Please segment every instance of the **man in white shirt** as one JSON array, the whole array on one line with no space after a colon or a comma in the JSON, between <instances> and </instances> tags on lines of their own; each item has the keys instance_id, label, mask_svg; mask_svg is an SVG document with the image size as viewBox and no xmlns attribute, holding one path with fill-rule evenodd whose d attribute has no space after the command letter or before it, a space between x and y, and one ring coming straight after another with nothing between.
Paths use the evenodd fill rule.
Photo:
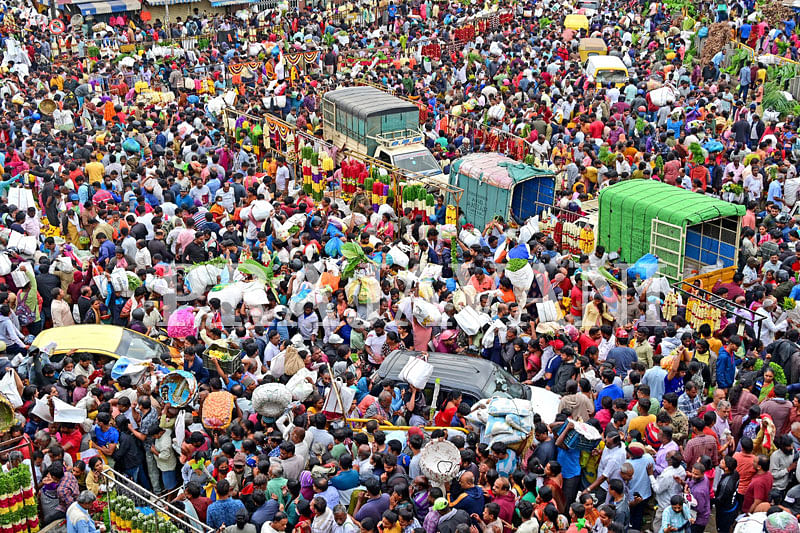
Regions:
<instances>
[{"instance_id":1,"label":"man in white shirt","mask_svg":"<svg viewBox=\"0 0 800 533\"><path fill-rule=\"evenodd\" d=\"M276 189L281 192L287 193L291 189L290 182L291 178L290 173L283 156L278 156L278 167L276 173Z\"/></svg>"},{"instance_id":2,"label":"man in white shirt","mask_svg":"<svg viewBox=\"0 0 800 533\"><path fill-rule=\"evenodd\" d=\"M148 268L152 266L152 261L150 252L147 246L147 242L144 240L139 240L136 244L137 250L135 256L135 263L136 269L144 269Z\"/></svg>"},{"instance_id":3,"label":"man in white shirt","mask_svg":"<svg viewBox=\"0 0 800 533\"><path fill-rule=\"evenodd\" d=\"M269 337L269 341L265 347L263 361L264 365L268 367L271 360L279 354L280 352L279 346L280 342L280 335L277 331L273 331Z\"/></svg>"},{"instance_id":4,"label":"man in white shirt","mask_svg":"<svg viewBox=\"0 0 800 533\"><path fill-rule=\"evenodd\" d=\"M222 186L223 187L216 192L216 197L219 201L220 205L229 213L232 213L235 207L235 196L234 191L231 187L229 181L225 181Z\"/></svg>"},{"instance_id":5,"label":"man in white shirt","mask_svg":"<svg viewBox=\"0 0 800 533\"><path fill-rule=\"evenodd\" d=\"M386 341L385 324L383 320L379 319L374 322L373 327L368 334L365 340L365 348L367 352L369 362L375 365L379 365L383 362L382 349Z\"/></svg>"},{"instance_id":6,"label":"man in white shirt","mask_svg":"<svg viewBox=\"0 0 800 533\"><path fill-rule=\"evenodd\" d=\"M755 311L755 319L764 318L760 323L761 330L760 339L765 347L773 342L775 332L786 330L787 324L785 320L780 321L776 324L773 319L772 312L776 306L776 300L770 297L764 299L762 306Z\"/></svg>"}]
</instances>

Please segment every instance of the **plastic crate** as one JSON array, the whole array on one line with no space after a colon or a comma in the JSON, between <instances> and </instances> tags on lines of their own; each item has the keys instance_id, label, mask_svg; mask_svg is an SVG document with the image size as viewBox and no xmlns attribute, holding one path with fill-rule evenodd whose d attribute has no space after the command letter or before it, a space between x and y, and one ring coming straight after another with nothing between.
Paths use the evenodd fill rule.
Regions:
<instances>
[{"instance_id":1,"label":"plastic crate","mask_svg":"<svg viewBox=\"0 0 800 533\"><path fill-rule=\"evenodd\" d=\"M590 452L595 449L600 443L601 439L589 440L574 429L571 429L564 440L564 445L571 449L576 449ZM560 435L566 427L568 423L564 423L559 430L558 436Z\"/></svg>"},{"instance_id":2,"label":"plastic crate","mask_svg":"<svg viewBox=\"0 0 800 533\"><path fill-rule=\"evenodd\" d=\"M214 346L214 350L217 350L226 352L233 358L224 362L219 360L220 368L229 376L242 366L240 350L236 349ZM216 373L216 365L214 364L213 357L208 354L210 348L207 348L202 355L202 359L205 367L211 372Z\"/></svg>"}]
</instances>

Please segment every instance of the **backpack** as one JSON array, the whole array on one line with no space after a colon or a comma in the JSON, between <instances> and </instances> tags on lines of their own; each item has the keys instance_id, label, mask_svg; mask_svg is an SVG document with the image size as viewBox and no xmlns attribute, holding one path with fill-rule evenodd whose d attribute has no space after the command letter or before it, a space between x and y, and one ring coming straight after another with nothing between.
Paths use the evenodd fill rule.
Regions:
<instances>
[{"instance_id":1,"label":"backpack","mask_svg":"<svg viewBox=\"0 0 800 533\"><path fill-rule=\"evenodd\" d=\"M30 291L30 285L24 292L24 296L22 295L23 291L18 294L18 303L16 311L20 326L25 326L34 322L35 320L35 314L26 303L26 301Z\"/></svg>"}]
</instances>

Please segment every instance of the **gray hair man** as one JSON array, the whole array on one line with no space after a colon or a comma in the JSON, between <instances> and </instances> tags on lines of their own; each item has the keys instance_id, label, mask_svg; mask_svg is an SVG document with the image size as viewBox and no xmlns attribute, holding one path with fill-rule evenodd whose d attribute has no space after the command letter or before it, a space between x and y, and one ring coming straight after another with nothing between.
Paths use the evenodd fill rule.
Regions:
<instances>
[{"instance_id":1,"label":"gray hair man","mask_svg":"<svg viewBox=\"0 0 800 533\"><path fill-rule=\"evenodd\" d=\"M67 531L79 533L96 533L105 531L105 525L100 525L99 530L89 512L96 499L95 494L89 490L83 490L76 499L68 508L66 512L67 526Z\"/></svg>"}]
</instances>

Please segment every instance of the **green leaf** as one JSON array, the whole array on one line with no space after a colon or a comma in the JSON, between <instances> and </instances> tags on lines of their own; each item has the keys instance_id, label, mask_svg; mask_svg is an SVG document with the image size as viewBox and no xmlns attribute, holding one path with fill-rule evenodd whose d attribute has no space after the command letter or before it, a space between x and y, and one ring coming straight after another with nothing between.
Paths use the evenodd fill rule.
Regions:
<instances>
[{"instance_id":1,"label":"green leaf","mask_svg":"<svg viewBox=\"0 0 800 533\"><path fill-rule=\"evenodd\" d=\"M267 267L252 259L249 259L238 265L238 269L242 272L253 276L263 281L268 281L273 277Z\"/></svg>"},{"instance_id":2,"label":"green leaf","mask_svg":"<svg viewBox=\"0 0 800 533\"><path fill-rule=\"evenodd\" d=\"M527 259L517 258L509 260L506 270L511 272L515 272L520 270L525 267L528 263Z\"/></svg>"}]
</instances>

